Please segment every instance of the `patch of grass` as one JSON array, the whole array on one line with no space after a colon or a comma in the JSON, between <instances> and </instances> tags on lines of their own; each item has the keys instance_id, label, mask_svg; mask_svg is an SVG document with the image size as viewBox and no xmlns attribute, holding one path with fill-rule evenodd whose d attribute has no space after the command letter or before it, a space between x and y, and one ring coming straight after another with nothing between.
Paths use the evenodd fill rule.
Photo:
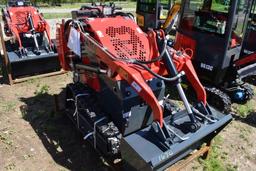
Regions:
<instances>
[{"instance_id":1,"label":"patch of grass","mask_svg":"<svg viewBox=\"0 0 256 171\"><path fill-rule=\"evenodd\" d=\"M230 164L228 164L226 168L228 168L225 170L230 171L237 171L238 170L238 166L236 165L234 166Z\"/></svg>"},{"instance_id":2,"label":"patch of grass","mask_svg":"<svg viewBox=\"0 0 256 171\"><path fill-rule=\"evenodd\" d=\"M222 138L219 136L218 136L214 139L213 146L212 144L211 149L208 159L206 160L199 159L199 162L203 165L204 169L205 170L210 171L221 170L225 170L224 165L220 158L219 145L221 144Z\"/></svg>"},{"instance_id":3,"label":"patch of grass","mask_svg":"<svg viewBox=\"0 0 256 171\"><path fill-rule=\"evenodd\" d=\"M29 84L34 84L40 80L39 78L32 78L34 79L30 79L25 82Z\"/></svg>"},{"instance_id":4,"label":"patch of grass","mask_svg":"<svg viewBox=\"0 0 256 171\"><path fill-rule=\"evenodd\" d=\"M49 86L45 84L46 85L40 86L38 83L37 87L39 87L39 90L37 90L33 93L37 96L44 95L44 94L48 94L50 89L50 87Z\"/></svg>"},{"instance_id":5,"label":"patch of grass","mask_svg":"<svg viewBox=\"0 0 256 171\"><path fill-rule=\"evenodd\" d=\"M12 141L10 136L12 135L12 131L3 131L5 132L0 132L0 142L6 145L5 146L6 149L11 149L9 148L13 147L13 141Z\"/></svg>"},{"instance_id":6,"label":"patch of grass","mask_svg":"<svg viewBox=\"0 0 256 171\"><path fill-rule=\"evenodd\" d=\"M25 155L23 155L24 160L27 160L31 158L32 157L34 156L30 154L27 155L26 153Z\"/></svg>"},{"instance_id":7,"label":"patch of grass","mask_svg":"<svg viewBox=\"0 0 256 171\"><path fill-rule=\"evenodd\" d=\"M80 6L87 3L64 3L60 5L62 6L53 6L53 7L48 4L40 3L38 3L39 9L44 9L48 8L61 9L76 8L82 7Z\"/></svg>"},{"instance_id":8,"label":"patch of grass","mask_svg":"<svg viewBox=\"0 0 256 171\"><path fill-rule=\"evenodd\" d=\"M5 166L6 171L7 170L15 170L16 169L16 165L13 163L11 163Z\"/></svg>"},{"instance_id":9,"label":"patch of grass","mask_svg":"<svg viewBox=\"0 0 256 171\"><path fill-rule=\"evenodd\" d=\"M240 133L239 138L240 138L246 142L249 143L249 137L251 134L251 130L241 127L240 129Z\"/></svg>"},{"instance_id":10,"label":"patch of grass","mask_svg":"<svg viewBox=\"0 0 256 171\"><path fill-rule=\"evenodd\" d=\"M115 2L116 6L119 6L123 8L134 8L135 10L136 6L136 2L131 2L127 1L129 2L125 1L127 2L119 2L121 3Z\"/></svg>"},{"instance_id":11,"label":"patch of grass","mask_svg":"<svg viewBox=\"0 0 256 171\"><path fill-rule=\"evenodd\" d=\"M222 137L218 136L216 136L213 141L213 144L212 144L210 153L208 159L204 160L203 159L199 159L200 164L202 164L204 168L205 171L234 171L237 169L231 165L225 165L224 162L227 158L227 157L226 153L221 153L220 150L221 149L220 146L223 141Z\"/></svg>"},{"instance_id":12,"label":"patch of grass","mask_svg":"<svg viewBox=\"0 0 256 171\"><path fill-rule=\"evenodd\" d=\"M247 104L237 106L236 109L235 109L238 115L244 118L249 114L255 111L254 103L256 103L252 100L246 103Z\"/></svg>"},{"instance_id":13,"label":"patch of grass","mask_svg":"<svg viewBox=\"0 0 256 171\"><path fill-rule=\"evenodd\" d=\"M51 19L66 18L71 18L71 12L67 13L44 13L44 18L47 19Z\"/></svg>"},{"instance_id":14,"label":"patch of grass","mask_svg":"<svg viewBox=\"0 0 256 171\"><path fill-rule=\"evenodd\" d=\"M8 112L14 111L16 106L16 103L12 101L8 101L6 102L2 102L0 103L0 107L1 111Z\"/></svg>"}]
</instances>

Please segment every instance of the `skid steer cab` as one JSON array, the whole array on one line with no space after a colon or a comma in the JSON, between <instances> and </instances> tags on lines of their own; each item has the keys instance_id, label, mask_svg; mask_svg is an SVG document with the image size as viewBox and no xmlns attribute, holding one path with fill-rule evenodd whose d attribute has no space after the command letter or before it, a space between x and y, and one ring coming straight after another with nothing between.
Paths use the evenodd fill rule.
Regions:
<instances>
[{"instance_id":1,"label":"skid steer cab","mask_svg":"<svg viewBox=\"0 0 256 171\"><path fill-rule=\"evenodd\" d=\"M242 48L242 52L241 52L239 60L238 59L235 63L235 67L237 67L239 75L247 80L251 78L255 78L256 76L256 30L256 1L254 0L252 2L252 4L251 9L247 9L250 10L250 14L248 17L248 23L246 28L246 32L245 34L243 43Z\"/></svg>"},{"instance_id":2,"label":"skid steer cab","mask_svg":"<svg viewBox=\"0 0 256 171\"><path fill-rule=\"evenodd\" d=\"M253 92L250 86L242 81L243 77L235 63L241 59L240 53L241 54L244 44L248 21L252 4L252 0L246 1L235 0L225 1L203 0L183 0L182 5L175 43L175 49L189 48L193 50L194 54L192 60L197 73L200 79L203 83L207 91L209 103L223 111L231 111L231 102L244 103L253 97ZM256 67L251 66L247 68L242 68L248 72L254 72Z\"/></svg>"},{"instance_id":3,"label":"skid steer cab","mask_svg":"<svg viewBox=\"0 0 256 171\"><path fill-rule=\"evenodd\" d=\"M4 68L6 72L6 76L8 77L11 84L17 80L24 77L37 75L60 70L60 67L57 56L57 52L53 40L51 40L50 31L50 26L39 12L29 1L21 0L9 0L6 7L2 9L1 34L2 41L3 47L3 59Z\"/></svg>"},{"instance_id":4,"label":"skid steer cab","mask_svg":"<svg viewBox=\"0 0 256 171\"><path fill-rule=\"evenodd\" d=\"M205 92L193 68L188 51L177 51L167 46L164 31L160 30L152 30L147 33L143 32L135 22L131 15L119 11L115 11L116 7L112 5L96 5L86 6L77 11L73 12L73 19L63 22L57 26L57 37L59 56L62 67L73 72L74 83L68 84L66 90L66 110L68 115L82 134L85 140L89 141L95 149L108 159L122 159L124 170L164 170L200 147L205 142L211 139L231 121L231 115L225 115L208 106ZM181 80L183 76L188 78L194 85L198 100L194 107L189 103L181 85ZM173 84L183 104L181 108L177 107L169 97L165 86L165 82ZM107 9L112 9L107 13L103 12Z\"/></svg>"}]
</instances>

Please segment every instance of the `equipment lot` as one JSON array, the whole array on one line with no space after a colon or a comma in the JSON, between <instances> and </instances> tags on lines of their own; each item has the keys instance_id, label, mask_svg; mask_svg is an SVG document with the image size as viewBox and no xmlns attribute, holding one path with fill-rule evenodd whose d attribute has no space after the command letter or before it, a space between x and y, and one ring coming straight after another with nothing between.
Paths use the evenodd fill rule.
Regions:
<instances>
[{"instance_id":1,"label":"equipment lot","mask_svg":"<svg viewBox=\"0 0 256 171\"><path fill-rule=\"evenodd\" d=\"M96 153L90 146L82 140L82 136L78 133L68 118L60 113L55 113L54 94L59 94L67 83L71 82L71 74L65 74L63 75L33 80L12 86L2 85L0 89L0 101L1 99L0 112L0 170L95 170L111 170L111 168L107 167ZM244 106L234 106L234 111L246 116L242 119L238 113L236 118L215 140L210 158L206 161L195 161L183 170L203 170L204 166L209 170L213 169L238 170L253 170L256 166L256 147L255 143L256 133L256 108L255 106L256 98Z\"/></svg>"},{"instance_id":2,"label":"equipment lot","mask_svg":"<svg viewBox=\"0 0 256 171\"><path fill-rule=\"evenodd\" d=\"M81 170L112 170L112 168L105 165L103 161L91 147L90 145L82 140L82 137L69 120L63 113L55 113L54 94L60 94L67 84L71 82L71 74L65 74L63 75L33 80L12 86L4 85L0 85L0 170ZM210 158L206 161L196 160L183 170L254 170L256 167L256 146L255 144L256 134L256 99L255 97L245 105L233 105L233 111L235 120L227 126L215 140ZM55 21L51 20L50 26L55 26ZM55 28L52 28L52 36L55 36ZM256 86L253 90L256 91Z\"/></svg>"}]
</instances>

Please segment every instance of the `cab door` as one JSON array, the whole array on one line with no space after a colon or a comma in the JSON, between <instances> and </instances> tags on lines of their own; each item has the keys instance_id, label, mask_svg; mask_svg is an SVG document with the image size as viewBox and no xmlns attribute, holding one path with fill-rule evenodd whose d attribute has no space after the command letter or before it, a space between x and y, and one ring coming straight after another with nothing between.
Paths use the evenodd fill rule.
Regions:
<instances>
[{"instance_id":1,"label":"cab door","mask_svg":"<svg viewBox=\"0 0 256 171\"><path fill-rule=\"evenodd\" d=\"M243 44L241 58L242 58L253 53L256 53L256 0L253 0L253 4L251 9L248 21L248 23L247 27Z\"/></svg>"}]
</instances>

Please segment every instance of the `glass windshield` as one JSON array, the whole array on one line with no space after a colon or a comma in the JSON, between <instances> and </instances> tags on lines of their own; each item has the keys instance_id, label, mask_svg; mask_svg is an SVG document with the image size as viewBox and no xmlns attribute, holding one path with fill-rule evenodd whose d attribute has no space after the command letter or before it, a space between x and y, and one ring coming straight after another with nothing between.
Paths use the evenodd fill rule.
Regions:
<instances>
[{"instance_id":1,"label":"glass windshield","mask_svg":"<svg viewBox=\"0 0 256 171\"><path fill-rule=\"evenodd\" d=\"M247 23L246 22L247 17L246 19L246 17L248 9L250 9L249 4L249 0L239 0L238 3L238 7L236 11L236 16L234 21L235 21L234 29L234 33L239 37L241 38L243 36L245 27Z\"/></svg>"},{"instance_id":2,"label":"glass windshield","mask_svg":"<svg viewBox=\"0 0 256 171\"><path fill-rule=\"evenodd\" d=\"M250 17L253 23L256 24L256 0L254 0L253 3L253 5L250 13Z\"/></svg>"},{"instance_id":3,"label":"glass windshield","mask_svg":"<svg viewBox=\"0 0 256 171\"><path fill-rule=\"evenodd\" d=\"M198 29L202 31L223 35L225 32L226 27L227 23L228 14L229 6L229 1L225 0L188 0L186 5L181 23L181 27L182 25L187 28L184 29L191 28Z\"/></svg>"},{"instance_id":4,"label":"glass windshield","mask_svg":"<svg viewBox=\"0 0 256 171\"><path fill-rule=\"evenodd\" d=\"M157 3L159 3L158 10L159 13L157 14L159 19L166 19L167 16L171 5L171 1L169 0L138 0L137 3L137 5L138 11L147 13L152 14L156 14Z\"/></svg>"},{"instance_id":5,"label":"glass windshield","mask_svg":"<svg viewBox=\"0 0 256 171\"><path fill-rule=\"evenodd\" d=\"M27 6L31 5L31 4L30 0L9 0L8 2L8 6L13 6L11 7L18 6Z\"/></svg>"},{"instance_id":6,"label":"glass windshield","mask_svg":"<svg viewBox=\"0 0 256 171\"><path fill-rule=\"evenodd\" d=\"M160 10L159 8L160 14L159 15L159 19L166 19L168 15L170 9L170 5L171 5L169 0L160 0L160 8L159 6Z\"/></svg>"},{"instance_id":7,"label":"glass windshield","mask_svg":"<svg viewBox=\"0 0 256 171\"><path fill-rule=\"evenodd\" d=\"M137 3L138 12L139 11L149 13L155 13L156 9L155 10L157 0L138 0Z\"/></svg>"}]
</instances>

